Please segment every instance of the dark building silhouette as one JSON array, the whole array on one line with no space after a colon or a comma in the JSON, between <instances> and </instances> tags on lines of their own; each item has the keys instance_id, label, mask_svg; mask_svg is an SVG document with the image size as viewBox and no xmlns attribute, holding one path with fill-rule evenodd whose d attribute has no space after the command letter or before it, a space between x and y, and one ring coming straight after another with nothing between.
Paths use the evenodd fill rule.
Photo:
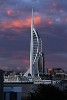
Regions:
<instances>
[{"instance_id":1,"label":"dark building silhouette","mask_svg":"<svg viewBox=\"0 0 67 100\"><path fill-rule=\"evenodd\" d=\"M23 95L21 95L22 91L22 86L19 86L19 83L18 85L14 83L15 84L10 84L10 82L8 86L8 84L4 84L4 100L21 100L21 96Z\"/></svg>"},{"instance_id":2,"label":"dark building silhouette","mask_svg":"<svg viewBox=\"0 0 67 100\"><path fill-rule=\"evenodd\" d=\"M3 100L3 75L4 71L2 70L0 70L0 100Z\"/></svg>"},{"instance_id":3,"label":"dark building silhouette","mask_svg":"<svg viewBox=\"0 0 67 100\"><path fill-rule=\"evenodd\" d=\"M61 68L48 68L47 71L48 74L55 74L60 73L64 73L64 70Z\"/></svg>"},{"instance_id":4,"label":"dark building silhouette","mask_svg":"<svg viewBox=\"0 0 67 100\"><path fill-rule=\"evenodd\" d=\"M41 53L39 58L38 61L38 66L39 74L44 74L45 70L44 61L44 53Z\"/></svg>"}]
</instances>

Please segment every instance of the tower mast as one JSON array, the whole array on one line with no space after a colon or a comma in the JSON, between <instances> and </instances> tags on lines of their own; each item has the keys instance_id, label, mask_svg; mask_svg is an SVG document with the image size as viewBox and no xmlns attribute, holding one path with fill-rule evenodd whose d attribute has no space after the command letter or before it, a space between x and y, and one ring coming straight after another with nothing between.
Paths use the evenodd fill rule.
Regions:
<instances>
[{"instance_id":1,"label":"tower mast","mask_svg":"<svg viewBox=\"0 0 67 100\"><path fill-rule=\"evenodd\" d=\"M33 13L33 9L32 7L32 12L31 25L31 35L30 48L30 73L32 77L33 74L33 32L34 22Z\"/></svg>"}]
</instances>

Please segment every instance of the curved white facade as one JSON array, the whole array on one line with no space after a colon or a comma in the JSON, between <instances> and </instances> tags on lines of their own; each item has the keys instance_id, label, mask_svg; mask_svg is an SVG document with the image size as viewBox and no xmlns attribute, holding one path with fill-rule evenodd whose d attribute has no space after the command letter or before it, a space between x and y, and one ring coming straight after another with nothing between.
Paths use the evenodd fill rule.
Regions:
<instances>
[{"instance_id":1,"label":"curved white facade","mask_svg":"<svg viewBox=\"0 0 67 100\"><path fill-rule=\"evenodd\" d=\"M35 30L34 25L33 12L33 8L32 10L32 14L31 27L31 35L30 48L30 68L24 75L24 76L28 76L29 72L33 78L36 74L39 74L38 67L38 61L40 54L41 56L42 50L42 41L38 34L39 33Z\"/></svg>"},{"instance_id":2,"label":"curved white facade","mask_svg":"<svg viewBox=\"0 0 67 100\"><path fill-rule=\"evenodd\" d=\"M32 11L32 15L31 28L31 36L30 49L30 72L31 76L35 76L35 74L38 74L38 59L42 51L42 41L38 34L39 33L35 30L34 25L33 13L33 9Z\"/></svg>"}]
</instances>

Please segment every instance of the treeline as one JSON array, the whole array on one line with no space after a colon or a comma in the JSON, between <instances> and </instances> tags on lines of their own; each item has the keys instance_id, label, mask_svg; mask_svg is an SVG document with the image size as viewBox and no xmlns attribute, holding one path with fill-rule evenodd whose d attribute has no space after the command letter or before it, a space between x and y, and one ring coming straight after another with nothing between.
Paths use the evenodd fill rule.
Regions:
<instances>
[{"instance_id":1,"label":"treeline","mask_svg":"<svg viewBox=\"0 0 67 100\"><path fill-rule=\"evenodd\" d=\"M67 100L67 90L63 91L61 91L57 88L53 86L49 85L39 85L36 91L35 89L33 93L31 92L30 92L28 97L21 99L24 100L39 100L37 99L42 100Z\"/></svg>"}]
</instances>

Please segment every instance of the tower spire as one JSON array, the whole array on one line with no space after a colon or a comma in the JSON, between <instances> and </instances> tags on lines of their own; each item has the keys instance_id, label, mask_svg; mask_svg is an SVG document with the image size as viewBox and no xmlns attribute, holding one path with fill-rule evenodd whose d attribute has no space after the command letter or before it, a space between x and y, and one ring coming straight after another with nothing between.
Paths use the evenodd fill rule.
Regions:
<instances>
[{"instance_id":1,"label":"tower spire","mask_svg":"<svg viewBox=\"0 0 67 100\"><path fill-rule=\"evenodd\" d=\"M32 12L31 25L31 36L30 49L30 74L33 75L33 70L32 72L33 68L33 30L34 22L33 13L33 9L32 7Z\"/></svg>"},{"instance_id":2,"label":"tower spire","mask_svg":"<svg viewBox=\"0 0 67 100\"><path fill-rule=\"evenodd\" d=\"M33 28L34 25L34 19L33 10L33 6L32 8L32 17L31 22Z\"/></svg>"}]
</instances>

